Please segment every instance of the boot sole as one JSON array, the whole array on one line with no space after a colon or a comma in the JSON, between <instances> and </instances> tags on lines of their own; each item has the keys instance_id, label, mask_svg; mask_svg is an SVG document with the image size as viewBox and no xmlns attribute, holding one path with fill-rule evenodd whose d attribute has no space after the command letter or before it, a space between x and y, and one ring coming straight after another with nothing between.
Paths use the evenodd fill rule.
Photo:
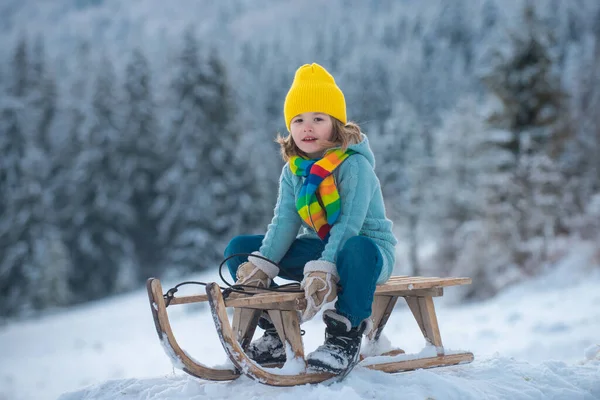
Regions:
<instances>
[{"instance_id":1,"label":"boot sole","mask_svg":"<svg viewBox=\"0 0 600 400\"><path fill-rule=\"evenodd\" d=\"M325 372L332 373L337 375L345 371L347 370L345 369L339 369L333 368L326 364L321 363L320 361L316 361L308 360L307 363L309 369L320 372Z\"/></svg>"},{"instance_id":2,"label":"boot sole","mask_svg":"<svg viewBox=\"0 0 600 400\"><path fill-rule=\"evenodd\" d=\"M349 374L354 367L358 364L359 360L360 352L360 347L359 350L354 358L346 368L338 369L340 368L333 368L330 366L321 362L320 360L316 360L308 359L307 362L308 368L319 372L323 372L332 373L338 375L338 379L341 379Z\"/></svg>"}]
</instances>

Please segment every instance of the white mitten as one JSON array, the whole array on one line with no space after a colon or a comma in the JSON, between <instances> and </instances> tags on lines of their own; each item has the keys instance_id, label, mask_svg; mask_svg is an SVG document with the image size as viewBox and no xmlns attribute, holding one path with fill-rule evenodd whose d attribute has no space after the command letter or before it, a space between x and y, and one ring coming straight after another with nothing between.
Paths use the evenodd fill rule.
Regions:
<instances>
[{"instance_id":1,"label":"white mitten","mask_svg":"<svg viewBox=\"0 0 600 400\"><path fill-rule=\"evenodd\" d=\"M249 262L242 263L238 268L236 272L236 285L245 285L264 288L269 287L271 280L267 274L251 262L247 261Z\"/></svg>"},{"instance_id":2,"label":"white mitten","mask_svg":"<svg viewBox=\"0 0 600 400\"><path fill-rule=\"evenodd\" d=\"M309 320L317 314L324 304L331 302L337 297L337 283L340 279L336 276L329 272L319 271L311 271L306 273L305 274L301 286L304 290L307 303L306 309L302 315L302 321L306 321Z\"/></svg>"}]
</instances>

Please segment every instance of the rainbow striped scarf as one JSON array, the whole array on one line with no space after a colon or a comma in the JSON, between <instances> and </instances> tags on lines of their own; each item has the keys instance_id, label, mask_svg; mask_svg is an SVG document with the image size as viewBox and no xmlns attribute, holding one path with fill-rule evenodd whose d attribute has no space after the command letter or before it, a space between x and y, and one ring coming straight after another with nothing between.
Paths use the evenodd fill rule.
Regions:
<instances>
[{"instance_id":1,"label":"rainbow striped scarf","mask_svg":"<svg viewBox=\"0 0 600 400\"><path fill-rule=\"evenodd\" d=\"M341 205L340 197L332 173L345 159L356 152L352 150L335 149L326 152L322 159L315 160L294 156L289 159L290 172L298 176L306 177L297 200L296 205L299 214L306 223L311 226L322 240L326 240L329 236L329 232L339 216Z\"/></svg>"}]
</instances>

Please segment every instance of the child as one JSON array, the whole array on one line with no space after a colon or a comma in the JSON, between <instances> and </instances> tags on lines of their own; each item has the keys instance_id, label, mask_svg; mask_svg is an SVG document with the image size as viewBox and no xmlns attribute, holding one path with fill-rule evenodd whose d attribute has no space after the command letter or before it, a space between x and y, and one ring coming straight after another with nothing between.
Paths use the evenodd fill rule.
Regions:
<instances>
[{"instance_id":1,"label":"child","mask_svg":"<svg viewBox=\"0 0 600 400\"><path fill-rule=\"evenodd\" d=\"M225 257L238 253L252 253L277 263L282 269L260 257L234 257L228 261L228 267L237 284L267 287L276 276L301 282L308 305L302 316L303 321L310 319L327 303L337 298L334 309L327 310L322 314L326 326L325 343L306 357L309 367L316 370L339 373L353 366L358 359L362 336L368 325L376 285L389 280L395 261L394 248L397 242L392 232L392 222L387 219L379 181L374 172L375 161L366 136L355 123L347 122L345 98L334 79L321 65L313 64L299 67L285 100L284 117L290 135L278 138L285 163L280 178L278 196L273 217L265 235L235 237L225 250ZM285 350L268 315L264 312L258 325L265 330L264 336L250 344L247 354L260 364L285 361Z\"/></svg>"}]
</instances>

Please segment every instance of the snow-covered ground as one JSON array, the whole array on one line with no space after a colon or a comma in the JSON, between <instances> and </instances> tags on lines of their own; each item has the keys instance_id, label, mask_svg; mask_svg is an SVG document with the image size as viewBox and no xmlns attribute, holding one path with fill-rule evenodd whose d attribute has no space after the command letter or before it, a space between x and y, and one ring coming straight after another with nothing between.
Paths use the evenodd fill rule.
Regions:
<instances>
[{"instance_id":1,"label":"snow-covered ground","mask_svg":"<svg viewBox=\"0 0 600 400\"><path fill-rule=\"evenodd\" d=\"M390 375L357 367L343 382L327 385L309 385L291 388L277 388L265 386L243 377L235 381L222 383L200 381L172 368L156 336L145 290L76 308L34 320L19 322L0 328L0 400L160 399L297 399L366 399L600 399L600 269L592 245L578 245L549 273L535 280L513 287L491 300L459 307L444 304L444 297L437 300L438 318L445 347L452 350L467 349L475 353L475 361L470 364ZM214 330L212 320L204 305L189 305L169 308L174 331L182 347L195 358L207 364L220 365L227 361ZM392 315L385 332L391 343L410 352L418 352L424 347L424 341L409 311L401 305ZM307 352L315 348L322 342L323 326L319 319L303 325L306 332L304 339ZM219 280L216 272L193 277L199 280ZM202 290L192 287L181 294Z\"/></svg>"}]
</instances>

